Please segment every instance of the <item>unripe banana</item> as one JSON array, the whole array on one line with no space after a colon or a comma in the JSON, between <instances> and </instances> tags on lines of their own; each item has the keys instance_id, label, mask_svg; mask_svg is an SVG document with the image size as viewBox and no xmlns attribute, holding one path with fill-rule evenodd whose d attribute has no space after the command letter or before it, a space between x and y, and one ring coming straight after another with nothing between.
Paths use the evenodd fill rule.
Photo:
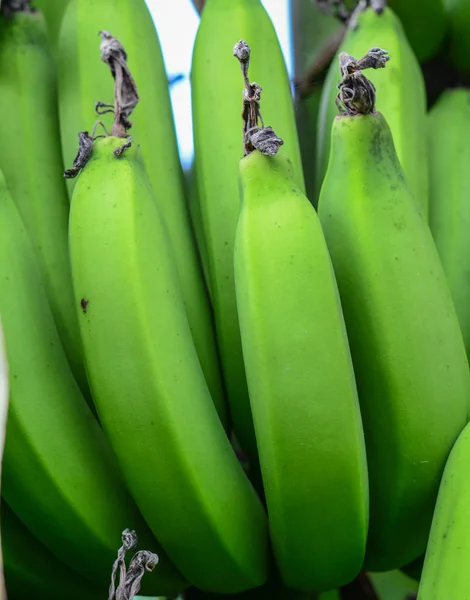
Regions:
<instances>
[{"instance_id":1,"label":"unripe banana","mask_svg":"<svg viewBox=\"0 0 470 600\"><path fill-rule=\"evenodd\" d=\"M202 16L194 47L191 75L195 160L200 208L208 259L209 271L217 335L231 413L235 431L242 447L254 458L257 452L246 384L237 313L233 269L233 247L240 202L238 178L238 166L243 141L240 115L242 83L239 66L232 56L233 45L241 38L247 40L252 49L250 77L262 85L264 101L262 113L266 123L273 125L288 147L299 185L303 190L303 176L290 87L284 60L274 28L260 0L207 0Z\"/></svg>"},{"instance_id":2,"label":"unripe banana","mask_svg":"<svg viewBox=\"0 0 470 600\"><path fill-rule=\"evenodd\" d=\"M461 88L445 91L430 112L428 120L430 183L430 226L449 284L469 358L470 356L470 277L470 240L468 234L470 226L470 185L468 174L470 159L470 93L468 89Z\"/></svg>"},{"instance_id":3,"label":"unripe banana","mask_svg":"<svg viewBox=\"0 0 470 600\"><path fill-rule=\"evenodd\" d=\"M403 25L406 35L417 58L421 62L430 59L437 53L444 39L447 28L447 17L445 9L445 0L388 0L388 4L396 14Z\"/></svg>"},{"instance_id":4,"label":"unripe banana","mask_svg":"<svg viewBox=\"0 0 470 600\"><path fill-rule=\"evenodd\" d=\"M145 549L157 552L160 562L154 574L152 592L174 593L184 587L184 581L156 544L127 490L105 437L81 395L68 364L53 320L31 244L17 210L5 186L4 178L0 174L0 307L5 335L10 377L10 402L5 449L2 470L2 495L20 519L41 542L69 566L100 586L102 591L106 589L122 531L128 527L137 531Z\"/></svg>"},{"instance_id":5,"label":"unripe banana","mask_svg":"<svg viewBox=\"0 0 470 600\"><path fill-rule=\"evenodd\" d=\"M467 565L470 548L470 481L468 477L468 467L470 459L470 425L467 425L455 444L447 462L441 482L425 557L418 595L418 600L465 600L469 597L470 585L470 577Z\"/></svg>"},{"instance_id":6,"label":"unripe banana","mask_svg":"<svg viewBox=\"0 0 470 600\"><path fill-rule=\"evenodd\" d=\"M95 101L112 102L112 80L108 67L99 59L97 32L105 29L120 40L128 55L128 65L137 85L140 101L132 116L132 134L139 142L148 173L172 244L189 322L198 354L212 397L222 421L227 424L227 412L211 311L199 263L185 197L184 180L179 158L165 69L160 45L151 16L144 0L72 0L68 6L62 22L59 44L59 101L62 144L65 165L71 165L76 153L78 131L90 130L97 118L94 109Z\"/></svg>"},{"instance_id":7,"label":"unripe banana","mask_svg":"<svg viewBox=\"0 0 470 600\"><path fill-rule=\"evenodd\" d=\"M266 577L267 548L266 517L262 506L235 455L215 411L196 353L188 324L169 241L142 162L139 149L131 146L118 160L112 151L124 141L114 136L96 141L90 160L79 177L74 192L71 209L70 240L73 279L88 374L100 419L117 456L129 486L146 520L174 562L191 583L207 591L233 593L261 585Z\"/></svg>"},{"instance_id":8,"label":"unripe banana","mask_svg":"<svg viewBox=\"0 0 470 600\"><path fill-rule=\"evenodd\" d=\"M72 600L98 600L103 598L103 594L89 584L76 572L66 566L35 538L2 499L1 514L2 551L6 586L9 600L26 600L30 599L41 600L61 600L65 598Z\"/></svg>"},{"instance_id":9,"label":"unripe banana","mask_svg":"<svg viewBox=\"0 0 470 600\"><path fill-rule=\"evenodd\" d=\"M391 570L405 565L418 557L425 549L440 477L450 449L466 422L470 390L470 375L457 318L443 270L429 229L418 210L395 151L391 131L381 113L337 116L333 123L330 161L320 197L319 212L339 286L357 382L367 449L370 486L370 525L364 569L375 571Z\"/></svg>"},{"instance_id":10,"label":"unripe banana","mask_svg":"<svg viewBox=\"0 0 470 600\"><path fill-rule=\"evenodd\" d=\"M364 557L368 522L368 484L364 440L353 370L337 288L327 248L316 212L297 184L292 162L283 155L265 156L256 150L240 161L242 205L235 238L235 280L244 359L269 518L270 533L275 559L284 583L290 588L308 591L326 591L350 582L360 571Z\"/></svg>"},{"instance_id":11,"label":"unripe banana","mask_svg":"<svg viewBox=\"0 0 470 600\"><path fill-rule=\"evenodd\" d=\"M386 48L392 59L386 71L370 72L368 76L376 88L380 103L380 109L391 129L396 152L407 178L409 185L425 215L428 209L428 177L426 124L426 99L424 83L420 68L408 42L400 22L389 7L379 16L371 7L359 15L356 29L349 29L339 50L358 58L362 56L372 47ZM318 135L318 175L317 182L320 187L327 169L330 150L331 129L337 110L335 105L338 77L337 58L330 67L324 86L319 116Z\"/></svg>"},{"instance_id":12,"label":"unripe banana","mask_svg":"<svg viewBox=\"0 0 470 600\"><path fill-rule=\"evenodd\" d=\"M56 323L70 363L82 390L87 391L86 379L82 361L78 326L74 309L67 242L68 210L67 194L62 175L63 168L60 151L54 66L44 20L41 14L25 10L14 13L8 20L0 14L0 113L5 116L2 120L2 134L4 141L0 146L0 165L34 246L45 279L46 289Z\"/></svg>"}]
</instances>

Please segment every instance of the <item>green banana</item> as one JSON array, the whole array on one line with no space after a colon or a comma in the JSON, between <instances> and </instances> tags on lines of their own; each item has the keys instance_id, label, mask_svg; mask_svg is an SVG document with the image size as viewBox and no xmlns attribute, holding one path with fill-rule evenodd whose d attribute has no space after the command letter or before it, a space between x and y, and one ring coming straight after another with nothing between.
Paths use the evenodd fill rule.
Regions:
<instances>
[{"instance_id":1,"label":"green banana","mask_svg":"<svg viewBox=\"0 0 470 600\"><path fill-rule=\"evenodd\" d=\"M368 522L368 489L365 447L353 370L338 293L329 255L316 212L298 186L291 161L283 155L267 156L256 150L240 161L240 180L242 191L242 206L236 232L234 257L237 304L247 377L269 519L270 534L277 565L287 587L308 591L326 591L350 582L360 571L364 557Z\"/></svg>"},{"instance_id":2,"label":"green banana","mask_svg":"<svg viewBox=\"0 0 470 600\"><path fill-rule=\"evenodd\" d=\"M468 232L470 225L470 184L468 180L468 167L470 160L470 90L461 88L445 91L431 110L428 119L428 126L430 181L430 226L450 287L467 351L467 355L470 359L470 316L469 312L470 292L470 242L468 238Z\"/></svg>"},{"instance_id":3,"label":"green banana","mask_svg":"<svg viewBox=\"0 0 470 600\"><path fill-rule=\"evenodd\" d=\"M396 152L407 177L410 186L426 216L428 204L428 173L426 135L426 99L423 79L419 65L413 53L398 19L389 7L379 15L370 7L359 15L356 29L349 29L339 50L358 58L362 56L373 46L379 46L387 49L392 59L386 70L370 73L370 79L375 86L380 100L380 110L386 119L392 132ZM335 104L338 76L337 59L334 59L325 81L319 115L317 161L319 190L327 169L330 151L331 129L337 110Z\"/></svg>"},{"instance_id":4,"label":"green banana","mask_svg":"<svg viewBox=\"0 0 470 600\"><path fill-rule=\"evenodd\" d=\"M2 549L7 593L9 599L27 600L31 598L38 600L61 600L65 598L72 600L99 600L104 596L85 581L74 571L66 566L59 560L36 539L14 513L3 499L1 505L1 519ZM111 575L111 564L107 574Z\"/></svg>"},{"instance_id":5,"label":"green banana","mask_svg":"<svg viewBox=\"0 0 470 600\"><path fill-rule=\"evenodd\" d=\"M445 6L449 23L449 57L453 64L464 76L468 76L470 73L469 57L470 53L470 42L468 34L470 27L470 6L468 0L445 0Z\"/></svg>"},{"instance_id":6,"label":"green banana","mask_svg":"<svg viewBox=\"0 0 470 600\"><path fill-rule=\"evenodd\" d=\"M289 81L282 53L272 24L260 0L206 0L194 47L191 73L193 122L196 174L200 209L206 247L217 335L231 414L236 434L244 450L255 460L257 451L246 383L237 313L233 269L233 247L240 202L237 168L242 146L242 123L240 118L243 82L238 64L232 55L233 46L241 38L248 41L252 49L250 75L263 86L264 103L262 113L266 123L273 125L285 141L295 168L297 180L303 191L303 176Z\"/></svg>"},{"instance_id":7,"label":"green banana","mask_svg":"<svg viewBox=\"0 0 470 600\"><path fill-rule=\"evenodd\" d=\"M88 375L101 422L113 447L129 486L148 524L158 536L168 554L189 582L207 591L232 593L261 585L266 578L267 536L264 510L235 455L225 434L211 400L192 341L166 232L138 150L131 146L118 160L112 151L124 142L121 138L107 137L96 142L90 160L78 178L71 205L70 240L72 271Z\"/></svg>"},{"instance_id":8,"label":"green banana","mask_svg":"<svg viewBox=\"0 0 470 600\"><path fill-rule=\"evenodd\" d=\"M148 549L156 551L162 559L154 576L155 591L174 592L184 588L184 581L158 547L128 493L104 435L82 397L67 363L52 316L31 244L17 210L6 187L4 179L0 174L0 312L3 321L9 364L11 394L2 474L2 495L17 515L42 543L68 565L99 585L106 587L122 531L127 527L135 529Z\"/></svg>"},{"instance_id":9,"label":"green banana","mask_svg":"<svg viewBox=\"0 0 470 600\"><path fill-rule=\"evenodd\" d=\"M2 120L2 134L7 142L0 144L0 165L37 253L39 265L43 272L48 296L56 323L70 363L82 391L88 392L82 360L78 326L74 309L67 242L68 210L67 194L62 175L62 165L58 124L54 66L44 20L40 12L18 11L9 20L0 14L0 113L5 116Z\"/></svg>"},{"instance_id":10,"label":"green banana","mask_svg":"<svg viewBox=\"0 0 470 600\"><path fill-rule=\"evenodd\" d=\"M336 118L333 122L330 161L320 196L319 213L339 286L357 382L367 449L370 489L370 524L364 569L375 571L394 570L416 559L425 549L440 477L452 445L465 424L470 396L470 375L457 318L443 270L428 226L419 212L394 149L391 131L383 115L376 112L351 116L347 113Z\"/></svg>"},{"instance_id":11,"label":"green banana","mask_svg":"<svg viewBox=\"0 0 470 600\"><path fill-rule=\"evenodd\" d=\"M63 155L66 166L71 165L76 153L78 131L89 130L97 118L94 107L96 101L112 101L112 80L108 67L99 60L97 37L98 30L108 30L119 39L128 54L128 65L137 85L140 101L132 116L132 134L139 142L150 180L171 240L190 326L200 361L214 402L223 423L227 424L227 412L211 311L199 263L185 197L184 179L179 159L166 75L160 45L152 19L144 0L72 0L67 7L62 23L59 42L59 102Z\"/></svg>"},{"instance_id":12,"label":"green banana","mask_svg":"<svg viewBox=\"0 0 470 600\"><path fill-rule=\"evenodd\" d=\"M445 7L445 0L388 0L388 4L393 10L401 21L407 37L414 52L417 58L421 62L430 59L438 52L444 40L447 30L447 21Z\"/></svg>"},{"instance_id":13,"label":"green banana","mask_svg":"<svg viewBox=\"0 0 470 600\"><path fill-rule=\"evenodd\" d=\"M418 600L466 600L469 594L470 578L466 563L470 550L470 516L469 511L470 483L468 477L468 466L470 459L470 425L467 425L455 444L447 462L441 482L435 510L418 593Z\"/></svg>"}]
</instances>

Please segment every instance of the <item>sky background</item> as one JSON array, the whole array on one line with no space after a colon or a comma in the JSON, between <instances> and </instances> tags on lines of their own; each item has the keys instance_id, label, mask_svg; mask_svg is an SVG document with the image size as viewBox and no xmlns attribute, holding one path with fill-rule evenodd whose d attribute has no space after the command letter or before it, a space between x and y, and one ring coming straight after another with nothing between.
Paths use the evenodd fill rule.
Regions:
<instances>
[{"instance_id":1,"label":"sky background","mask_svg":"<svg viewBox=\"0 0 470 600\"><path fill-rule=\"evenodd\" d=\"M163 52L167 72L170 78L180 74L185 77L171 86L171 95L181 158L184 167L188 166L191 162L193 151L191 116L190 84L189 77L193 44L199 21L199 17L190 0L146 0L156 26ZM288 0L261 0L270 16L276 29L286 61L287 67L291 76L292 70L291 38L289 24ZM174 35L176 22L179 30L178 35Z\"/></svg>"}]
</instances>

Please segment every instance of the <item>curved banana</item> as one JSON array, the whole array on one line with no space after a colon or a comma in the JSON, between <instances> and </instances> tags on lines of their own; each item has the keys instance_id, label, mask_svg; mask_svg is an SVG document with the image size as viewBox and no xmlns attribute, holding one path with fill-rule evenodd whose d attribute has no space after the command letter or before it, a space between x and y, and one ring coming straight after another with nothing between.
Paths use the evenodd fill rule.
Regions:
<instances>
[{"instance_id":1,"label":"curved banana","mask_svg":"<svg viewBox=\"0 0 470 600\"><path fill-rule=\"evenodd\" d=\"M388 0L387 4L391 7L400 20L404 29L411 46L418 60L422 62L431 58L438 52L444 40L447 30L447 22L445 6L445 0Z\"/></svg>"},{"instance_id":2,"label":"curved banana","mask_svg":"<svg viewBox=\"0 0 470 600\"><path fill-rule=\"evenodd\" d=\"M191 583L207 591L233 593L261 585L266 577L267 548L266 519L263 508L235 455L214 409L193 344L166 231L145 172L138 148L132 147L117 160L112 150L123 143L122 138L108 137L96 142L90 161L78 178L71 206L70 243L73 278L88 375L101 422L115 451L129 486L146 520L175 564Z\"/></svg>"},{"instance_id":3,"label":"curved banana","mask_svg":"<svg viewBox=\"0 0 470 600\"><path fill-rule=\"evenodd\" d=\"M106 29L119 39L128 54L128 65L137 85L140 101L132 116L132 134L139 142L149 177L171 240L190 326L200 361L214 402L223 423L227 424L227 407L224 393L211 311L198 257L185 197L184 179L179 159L166 74L160 45L154 25L144 0L71 0L62 20L58 52L60 121L64 164L71 165L76 153L78 131L90 130L97 118L94 108L96 101L113 102L113 85L109 69L99 58L97 31Z\"/></svg>"},{"instance_id":4,"label":"curved banana","mask_svg":"<svg viewBox=\"0 0 470 600\"><path fill-rule=\"evenodd\" d=\"M19 10L8 20L0 14L0 114L4 115L2 122L3 142L0 146L0 165L34 246L45 279L46 289L56 323L70 363L82 391L88 391L82 360L79 333L74 307L67 242L68 210L67 193L62 175L63 169L60 150L57 109L55 71L44 19L40 13Z\"/></svg>"},{"instance_id":5,"label":"curved banana","mask_svg":"<svg viewBox=\"0 0 470 600\"><path fill-rule=\"evenodd\" d=\"M239 66L232 56L233 48L240 38L247 40L252 49L250 77L263 86L263 114L266 124L272 125L285 141L295 168L297 181L303 190L303 175L290 86L283 57L274 28L260 0L206 0L194 47L191 72L193 123L196 173L201 216L207 250L209 272L217 335L231 414L235 431L241 445L251 458L255 459L257 451L246 383L237 313L233 269L233 247L240 202L237 171L243 142L241 113L243 84Z\"/></svg>"},{"instance_id":6,"label":"curved banana","mask_svg":"<svg viewBox=\"0 0 470 600\"><path fill-rule=\"evenodd\" d=\"M428 210L428 174L426 126L426 98L423 77L418 63L407 40L400 22L389 7L379 16L371 7L359 15L357 29L349 29L338 52L345 52L357 58L361 57L373 46L387 49L391 58L390 64L385 71L369 72L368 76L376 88L380 103L380 111L386 119L392 132L395 149L412 191L416 197L425 216ZM337 110L335 105L338 77L337 58L330 67L324 86L319 115L318 132L317 181L320 188L327 169L330 151L331 129Z\"/></svg>"},{"instance_id":7,"label":"curved banana","mask_svg":"<svg viewBox=\"0 0 470 600\"><path fill-rule=\"evenodd\" d=\"M470 514L468 509L470 498L470 482L468 478L468 467L470 459L470 425L467 425L455 444L449 457L441 481L419 587L418 600L467 600L470 588L470 576L467 567L467 558L470 552Z\"/></svg>"},{"instance_id":8,"label":"curved banana","mask_svg":"<svg viewBox=\"0 0 470 600\"><path fill-rule=\"evenodd\" d=\"M470 73L469 57L470 53L470 42L468 34L470 27L470 6L468 0L445 0L446 9L449 23L449 55L453 64L464 76L468 76Z\"/></svg>"},{"instance_id":9,"label":"curved banana","mask_svg":"<svg viewBox=\"0 0 470 600\"><path fill-rule=\"evenodd\" d=\"M394 149L392 135L383 114L376 112L371 114L341 115L334 119L329 166L320 195L319 212L339 286L357 382L367 449L370 487L370 525L364 569L372 571L390 570L404 566L418 557L425 549L440 477L450 449L466 422L470 391L470 375L457 318L443 270L429 229L417 208Z\"/></svg>"},{"instance_id":10,"label":"curved banana","mask_svg":"<svg viewBox=\"0 0 470 600\"><path fill-rule=\"evenodd\" d=\"M0 175L0 309L5 335L10 377L10 402L2 474L2 495L21 520L45 546L67 564L103 588L108 586L110 572L120 540L121 532L128 527L137 531L145 548L156 552L162 558L153 578L155 591L171 593L183 589L184 581L158 547L129 495L105 437L81 395L68 365L49 307L33 250L20 217Z\"/></svg>"},{"instance_id":11,"label":"curved banana","mask_svg":"<svg viewBox=\"0 0 470 600\"><path fill-rule=\"evenodd\" d=\"M235 279L243 352L269 519L270 534L275 558L284 583L290 588L308 591L326 591L348 583L359 573L364 558L368 523L368 485L364 439L353 370L338 293L329 255L316 212L296 183L292 162L283 155L267 156L256 150L240 161L240 180L242 191L242 205L235 238Z\"/></svg>"},{"instance_id":12,"label":"curved banana","mask_svg":"<svg viewBox=\"0 0 470 600\"><path fill-rule=\"evenodd\" d=\"M69 568L64 564L36 539L6 503L3 499L1 505L1 527L3 560L7 593L9 599L26 600L30 599L41 600L61 600L66 597L72 600L101 600L104 594L89 584L75 571ZM111 568L107 573L111 575Z\"/></svg>"},{"instance_id":13,"label":"curved banana","mask_svg":"<svg viewBox=\"0 0 470 600\"><path fill-rule=\"evenodd\" d=\"M468 180L468 167L470 163L470 90L461 88L445 91L441 96L431 110L428 118L430 183L430 226L450 287L467 351L470 358L470 277L470 242L468 234L470 226L470 184Z\"/></svg>"}]
</instances>

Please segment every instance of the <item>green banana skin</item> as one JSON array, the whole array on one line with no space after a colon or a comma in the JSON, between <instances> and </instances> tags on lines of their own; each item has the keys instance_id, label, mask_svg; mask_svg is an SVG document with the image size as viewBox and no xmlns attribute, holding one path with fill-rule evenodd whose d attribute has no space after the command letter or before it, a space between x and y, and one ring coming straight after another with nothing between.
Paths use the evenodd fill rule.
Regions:
<instances>
[{"instance_id":1,"label":"green banana skin","mask_svg":"<svg viewBox=\"0 0 470 600\"><path fill-rule=\"evenodd\" d=\"M82 361L79 333L74 306L67 243L68 209L67 194L62 175L63 170L61 156L57 113L55 72L44 20L40 13L18 12L9 21L0 15L0 113L6 117L2 119L2 134L8 143L0 144L0 165L34 246L45 280L47 293L58 329L74 374L83 392L89 393Z\"/></svg>"},{"instance_id":2,"label":"green banana skin","mask_svg":"<svg viewBox=\"0 0 470 600\"><path fill-rule=\"evenodd\" d=\"M330 258L317 214L297 185L292 162L281 154L269 157L255 151L240 161L240 180L242 191L242 205L236 233L234 261L237 302L248 385L268 511L271 541L278 568L286 587L307 591L326 591L350 582L359 573L364 559L368 522L368 485L365 446L354 375L338 293Z\"/></svg>"},{"instance_id":3,"label":"green banana skin","mask_svg":"<svg viewBox=\"0 0 470 600\"><path fill-rule=\"evenodd\" d=\"M59 42L59 104L63 155L66 166L71 166L77 151L77 132L91 129L97 118L94 107L96 101L113 102L113 82L109 68L100 59L98 30L107 30L120 40L128 55L128 64L137 86L140 100L131 117L133 125L131 133L139 142L149 177L171 240L190 326L200 361L214 402L223 423L228 425L228 409L224 392L211 310L200 266L186 203L183 172L180 164L166 74L160 45L152 19L144 0L71 0L63 17ZM109 115L103 115L103 120L111 126L112 120Z\"/></svg>"},{"instance_id":4,"label":"green banana skin","mask_svg":"<svg viewBox=\"0 0 470 600\"><path fill-rule=\"evenodd\" d=\"M421 62L431 59L439 50L442 44L447 31L447 21L444 0L388 0L388 4L393 10L400 20L404 29L411 46L418 60Z\"/></svg>"},{"instance_id":5,"label":"green banana skin","mask_svg":"<svg viewBox=\"0 0 470 600\"><path fill-rule=\"evenodd\" d=\"M267 577L267 528L265 512L238 461L218 418L202 373L190 332L171 251L164 226L137 148L133 146L118 161L112 151L123 139L109 137L96 142L90 161L80 175L74 190L71 210L70 241L73 278L88 374L100 418L134 497L148 524L157 535L165 550L190 583L207 591L233 593L261 585Z\"/></svg>"},{"instance_id":6,"label":"green banana skin","mask_svg":"<svg viewBox=\"0 0 470 600\"><path fill-rule=\"evenodd\" d=\"M384 117L379 112L369 115L336 117L333 125L330 163L320 196L319 213L335 271L344 312L358 388L367 449L370 489L370 524L364 569L370 571L392 570L408 564L424 552L441 474L450 449L466 423L470 389L469 371L457 318L443 270L429 228L418 211L395 152L391 132Z\"/></svg>"},{"instance_id":7,"label":"green banana skin","mask_svg":"<svg viewBox=\"0 0 470 600\"><path fill-rule=\"evenodd\" d=\"M470 42L468 34L470 27L470 6L467 0L445 0L445 6L449 23L449 57L454 66L465 76L470 75L470 67L468 58L470 53Z\"/></svg>"},{"instance_id":8,"label":"green banana skin","mask_svg":"<svg viewBox=\"0 0 470 600\"><path fill-rule=\"evenodd\" d=\"M160 562L153 576L154 590L171 593L183 589L184 581L159 548L128 493L104 435L80 393L66 359L52 316L31 244L17 210L6 187L4 178L0 174L0 306L6 342L10 379L10 400L2 474L2 495L17 515L34 535L51 551L67 564L104 590L108 587L111 567L121 540L121 532L127 527L136 530L143 548L155 551L160 557Z\"/></svg>"},{"instance_id":9,"label":"green banana skin","mask_svg":"<svg viewBox=\"0 0 470 600\"><path fill-rule=\"evenodd\" d=\"M233 248L240 203L238 180L238 162L243 153L242 119L241 120L243 80L238 62L233 56L233 47L242 37L252 47L249 80L259 82L263 89L262 112L265 123L273 126L284 141L294 165L299 185L304 188L301 160L289 81L282 53L272 24L260 0L206 0L194 47L191 72L193 123L196 173L201 217L207 251L209 272L217 335L231 415L237 437L242 447L255 462L257 451L246 383L237 313L233 268Z\"/></svg>"},{"instance_id":10,"label":"green banana skin","mask_svg":"<svg viewBox=\"0 0 470 600\"><path fill-rule=\"evenodd\" d=\"M3 564L7 592L9 598L44 600L62 600L65 596L71 600L100 600L104 595L90 585L76 572L66 566L36 539L9 507L2 499L1 510L1 524Z\"/></svg>"},{"instance_id":11,"label":"green banana skin","mask_svg":"<svg viewBox=\"0 0 470 600\"><path fill-rule=\"evenodd\" d=\"M468 466L470 459L470 426L467 425L455 444L447 462L441 482L425 557L418 595L418 600L466 600L469 594L470 582L467 560L470 550L470 529L469 508L470 487L468 477Z\"/></svg>"},{"instance_id":12,"label":"green banana skin","mask_svg":"<svg viewBox=\"0 0 470 600\"><path fill-rule=\"evenodd\" d=\"M470 301L470 243L468 232L470 225L470 184L468 180L468 166L470 162L470 90L461 88L445 91L431 110L428 119L430 190L430 226L448 281L457 313L468 356L470 357L470 315L468 310Z\"/></svg>"},{"instance_id":13,"label":"green banana skin","mask_svg":"<svg viewBox=\"0 0 470 600\"><path fill-rule=\"evenodd\" d=\"M349 29L338 52L346 52L357 58L364 56L371 47L376 46L387 50L390 56L386 69L372 70L367 71L367 76L376 88L380 111L386 119L391 129L396 151L410 186L426 217L428 210L428 184L426 98L423 76L416 58L413 53L398 19L389 7L381 15L377 15L373 9L369 8L359 15L357 29ZM317 181L320 187L327 170L330 150L331 129L337 110L335 99L338 91L336 83L340 80L337 54L330 67L324 86L319 115L318 132Z\"/></svg>"}]
</instances>

